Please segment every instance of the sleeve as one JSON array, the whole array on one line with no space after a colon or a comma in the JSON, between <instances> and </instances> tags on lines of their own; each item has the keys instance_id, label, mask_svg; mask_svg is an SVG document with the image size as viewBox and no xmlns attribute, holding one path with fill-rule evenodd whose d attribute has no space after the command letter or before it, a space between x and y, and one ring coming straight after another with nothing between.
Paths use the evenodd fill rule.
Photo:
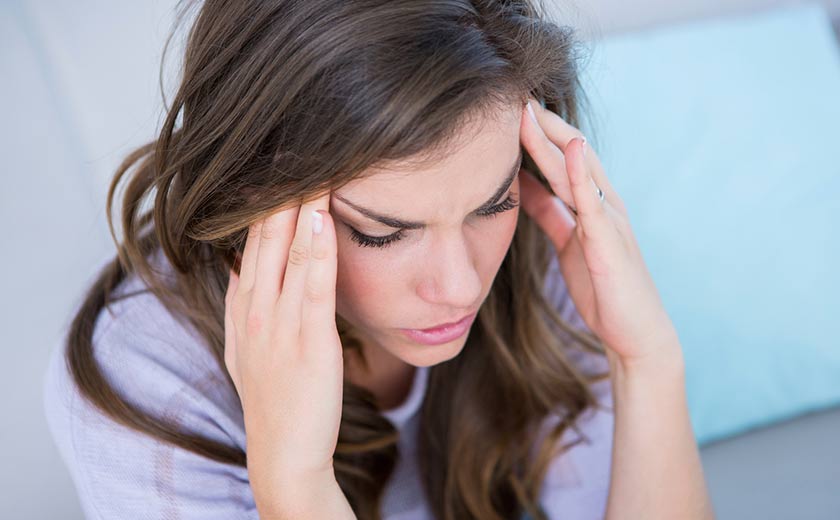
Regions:
<instances>
[{"instance_id":1,"label":"sleeve","mask_svg":"<svg viewBox=\"0 0 840 520\"><path fill-rule=\"evenodd\" d=\"M258 519L246 468L217 462L135 431L112 420L82 397L76 388L64 362L64 348L54 348L43 382L44 409L51 434L69 471L86 518L92 520L177 519L213 520ZM211 439L244 449L244 431L235 392L231 396L220 373L211 370L209 364L194 363L201 349L196 339L179 331L174 321L157 311L145 310L138 304L156 305L144 297L129 299L138 303L133 309L124 307L113 321L104 310L95 330L94 353L106 376L118 392L143 409Z\"/></svg>"},{"instance_id":2,"label":"sleeve","mask_svg":"<svg viewBox=\"0 0 840 520\"><path fill-rule=\"evenodd\" d=\"M540 502L547 517L553 520L603 520L605 514L610 482L614 419L611 382L608 378L592 384L592 390L599 402L599 407L587 409L579 418L577 424L583 440L551 462L540 493ZM557 264L553 259L546 281L547 294L561 314L571 325L586 331L590 331L580 316L568 292ZM575 350L571 358L585 373L608 372L609 366L604 356ZM561 442L566 443L578 439L578 433L570 429L564 432ZM551 425L559 419L553 417L546 421Z\"/></svg>"}]
</instances>

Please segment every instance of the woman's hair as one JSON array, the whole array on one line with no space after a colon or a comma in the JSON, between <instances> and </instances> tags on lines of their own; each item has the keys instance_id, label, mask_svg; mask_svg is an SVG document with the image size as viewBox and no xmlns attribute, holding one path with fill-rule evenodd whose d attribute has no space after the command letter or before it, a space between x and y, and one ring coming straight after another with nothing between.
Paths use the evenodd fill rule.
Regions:
<instances>
[{"instance_id":1,"label":"woman's hair","mask_svg":"<svg viewBox=\"0 0 840 520\"><path fill-rule=\"evenodd\" d=\"M133 429L219 462L246 466L246 454L238 448L190 433L129 403L109 385L94 358L92 336L97 314L118 298L111 293L130 273L139 276L171 313L195 327L235 393L224 364L224 300L229 269L243 249L249 225L282 208L294 206L360 177L365 169L397 160L439 160L468 123L506 106L523 105L530 94L577 127L582 93L578 76L581 49L572 29L550 22L544 7L529 0L372 0L345 2L330 0L206 0L197 11L187 39L180 81L157 138L130 154L115 173L107 196L107 218L118 253L100 272L72 320L65 359L82 394L111 418ZM578 442L560 446L560 438L586 408L599 404L588 384L606 376L588 377L567 356L571 347L603 355L603 347L593 334L570 327L543 291L553 248L545 234L522 212L510 247L460 355L431 369L420 420L418 461L426 497L437 519L511 519L528 512L534 519L544 519L537 496L550 461ZM398 430L380 413L370 392L345 380L340 433L334 459L337 481L360 519L379 519L384 487L396 464ZM148 258L160 249L174 268L171 279L163 280ZM121 205L122 243L116 237L112 215L116 189L125 180ZM359 348L350 324L336 315L343 348ZM558 414L560 421L543 439L538 427L550 414ZM550 185L526 152L523 165L550 190Z\"/></svg>"}]
</instances>

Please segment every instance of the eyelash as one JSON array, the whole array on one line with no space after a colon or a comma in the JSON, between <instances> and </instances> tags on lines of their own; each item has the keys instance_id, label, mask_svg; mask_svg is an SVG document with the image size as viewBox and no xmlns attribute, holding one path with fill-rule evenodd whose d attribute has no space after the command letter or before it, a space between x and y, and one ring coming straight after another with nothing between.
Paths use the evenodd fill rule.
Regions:
<instances>
[{"instance_id":1,"label":"eyelash","mask_svg":"<svg viewBox=\"0 0 840 520\"><path fill-rule=\"evenodd\" d=\"M360 233L351 227L351 240L355 241L362 247L372 247L383 248L402 239L405 231L401 229L390 235L382 237L373 237ZM489 218L514 208L518 206L518 200L511 195L510 195L502 202L489 208L483 213L478 215Z\"/></svg>"}]
</instances>

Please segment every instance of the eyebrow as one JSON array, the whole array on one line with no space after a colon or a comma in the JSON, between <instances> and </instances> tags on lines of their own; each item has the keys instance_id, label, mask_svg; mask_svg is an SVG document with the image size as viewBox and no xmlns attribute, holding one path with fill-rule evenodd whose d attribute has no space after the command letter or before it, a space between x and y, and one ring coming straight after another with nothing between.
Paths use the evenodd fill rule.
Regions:
<instances>
[{"instance_id":1,"label":"eyebrow","mask_svg":"<svg viewBox=\"0 0 840 520\"><path fill-rule=\"evenodd\" d=\"M426 223L415 221L407 221L392 216L379 214L369 209L357 205L334 193L335 197L370 219L390 227L408 229L422 229L426 227ZM513 166L504 180L493 195L474 212L480 212L488 209L497 203L504 193L508 190L519 171L522 162L523 156L522 148L520 147L519 152Z\"/></svg>"}]
</instances>

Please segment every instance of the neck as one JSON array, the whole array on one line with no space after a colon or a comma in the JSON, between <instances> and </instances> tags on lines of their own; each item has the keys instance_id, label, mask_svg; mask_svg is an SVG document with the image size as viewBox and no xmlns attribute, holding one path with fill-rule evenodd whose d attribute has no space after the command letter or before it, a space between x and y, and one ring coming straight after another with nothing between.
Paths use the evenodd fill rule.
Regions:
<instances>
[{"instance_id":1,"label":"neck","mask_svg":"<svg viewBox=\"0 0 840 520\"><path fill-rule=\"evenodd\" d=\"M352 383L367 389L372 392L380 410L388 410L396 407L404 403L410 392L413 379L417 368L397 358L379 346L373 346L368 343L363 346L364 357L367 363L367 367L363 366L359 357L355 351L345 351L345 370L347 377Z\"/></svg>"}]
</instances>

